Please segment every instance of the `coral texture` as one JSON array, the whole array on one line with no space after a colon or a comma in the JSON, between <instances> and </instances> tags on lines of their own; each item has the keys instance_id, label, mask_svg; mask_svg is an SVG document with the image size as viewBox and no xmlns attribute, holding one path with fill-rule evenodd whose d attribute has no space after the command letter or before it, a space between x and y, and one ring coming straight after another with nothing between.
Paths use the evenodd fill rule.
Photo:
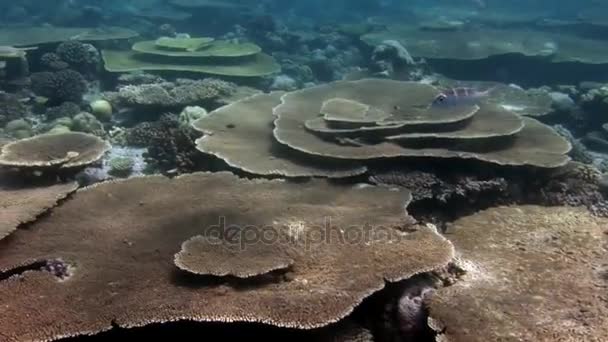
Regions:
<instances>
[{"instance_id":1,"label":"coral texture","mask_svg":"<svg viewBox=\"0 0 608 342\"><path fill-rule=\"evenodd\" d=\"M456 284L438 290L428 301L430 312L429 324L439 333L438 341L464 342L531 341L547 342L562 341L604 341L608 339L608 309L605 298L607 284L606 273L606 249L608 220L592 216L585 208L526 206L492 208L458 220L449 227L446 235L454 244L460 255L460 267L466 272Z\"/></svg>"},{"instance_id":2,"label":"coral texture","mask_svg":"<svg viewBox=\"0 0 608 342\"><path fill-rule=\"evenodd\" d=\"M400 281L416 274L445 267L455 253L450 243L432 229L410 225L405 208L410 198L408 191L391 191L376 187L355 187L348 185L334 185L322 180L301 183L241 179L229 173L197 173L169 179L160 175L99 184L79 191L47 218L13 234L13 238L0 249L0 271L11 271L34 260L60 260L73 270L65 281L60 282L46 272L25 272L0 281L0 336L7 341L40 340L99 332L112 326L131 327L178 320L226 322L260 322L282 327L305 328L322 327L344 318L365 298L384 287L386 282ZM288 243L297 250L293 269L285 274L243 281L232 278L196 277L179 271L172 262L180 244L195 235L213 236L223 216L227 227L237 227L235 237L245 244L251 242L247 227L275 227L292 238L286 241L275 239L270 243Z\"/></svg>"}]
</instances>

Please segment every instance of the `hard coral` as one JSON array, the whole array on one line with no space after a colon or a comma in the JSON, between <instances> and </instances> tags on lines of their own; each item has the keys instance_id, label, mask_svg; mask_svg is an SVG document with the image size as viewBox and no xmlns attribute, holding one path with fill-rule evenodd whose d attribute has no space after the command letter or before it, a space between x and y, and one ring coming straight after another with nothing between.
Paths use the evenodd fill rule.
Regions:
<instances>
[{"instance_id":1,"label":"hard coral","mask_svg":"<svg viewBox=\"0 0 608 342\"><path fill-rule=\"evenodd\" d=\"M128 85L120 87L117 94L111 97L124 106L147 106L170 107L183 107L191 105L206 105L232 94L237 86L231 83L211 78L202 80L197 80L179 79L175 82L168 82L134 85Z\"/></svg>"},{"instance_id":2,"label":"hard coral","mask_svg":"<svg viewBox=\"0 0 608 342\"><path fill-rule=\"evenodd\" d=\"M142 122L131 128L126 131L125 137L125 141L127 145L137 147L146 147L150 145L154 136L162 135L162 131L157 123L151 122Z\"/></svg>"},{"instance_id":3,"label":"hard coral","mask_svg":"<svg viewBox=\"0 0 608 342\"><path fill-rule=\"evenodd\" d=\"M58 104L67 101L79 103L82 99L83 94L86 92L86 82L83 76L79 72L69 69L53 72L44 72L34 73L31 75L32 83L32 90L38 95L49 98L50 103Z\"/></svg>"},{"instance_id":4,"label":"hard coral","mask_svg":"<svg viewBox=\"0 0 608 342\"><path fill-rule=\"evenodd\" d=\"M69 67L69 64L61 59L61 57L55 53L50 52L42 55L40 61L41 65L45 68L50 71L60 70L65 69Z\"/></svg>"},{"instance_id":5,"label":"hard coral","mask_svg":"<svg viewBox=\"0 0 608 342\"><path fill-rule=\"evenodd\" d=\"M151 139L147 155L151 164L154 164L162 170L166 171L171 170L175 170L179 173L192 172L200 168L206 159L196 148L196 139L201 135L192 128L188 126L180 126L177 115L169 114L163 116L159 122L161 134L155 135Z\"/></svg>"},{"instance_id":6,"label":"hard coral","mask_svg":"<svg viewBox=\"0 0 608 342\"><path fill-rule=\"evenodd\" d=\"M36 186L16 187L5 184L0 184L0 207L3 209L0 212L0 240L4 238L17 229L19 225L33 221L40 215L55 205L59 201L77 189L78 185L75 183L67 183L48 186Z\"/></svg>"},{"instance_id":7,"label":"hard coral","mask_svg":"<svg viewBox=\"0 0 608 342\"><path fill-rule=\"evenodd\" d=\"M492 208L458 220L451 225L446 234L460 253L464 274L456 284L438 290L427 302L430 313L429 325L438 333L437 341L468 342L525 341L551 342L558 341L608 341L608 308L605 301L606 279L602 271L605 267L608 220L592 216L583 208L528 206Z\"/></svg>"},{"instance_id":8,"label":"hard coral","mask_svg":"<svg viewBox=\"0 0 608 342\"><path fill-rule=\"evenodd\" d=\"M146 155L148 163L157 167L164 171L175 170L179 173L196 171L207 158L197 150L195 140L201 135L188 125L181 124L178 116L173 114L164 114L158 121L141 123L127 130L126 141L128 145L140 147L147 147L148 151Z\"/></svg>"},{"instance_id":9,"label":"hard coral","mask_svg":"<svg viewBox=\"0 0 608 342\"><path fill-rule=\"evenodd\" d=\"M602 175L598 170L589 165L573 162L566 166L558 170L547 180L542 184L538 192L534 191L532 196L538 202L550 205L584 206L600 217L608 217L608 202L606 198L602 193L600 184Z\"/></svg>"},{"instance_id":10,"label":"hard coral","mask_svg":"<svg viewBox=\"0 0 608 342\"><path fill-rule=\"evenodd\" d=\"M0 322L3 337L10 341L29 340L52 340L61 337L96 333L117 326L127 328L180 320L219 322L257 322L282 327L309 329L325 326L345 318L367 297L383 288L387 282L395 282L444 267L454 256L452 245L433 229L407 225L404 207L409 199L407 191L390 191L376 187L355 187L316 180L304 183L241 179L229 173L199 173L170 179L161 176L139 177L124 181L102 183L80 191L53 212L52 216L14 234L9 244L3 244L0 270L13 272L30 260L60 260L67 265L77 265L68 281L60 282L45 272L27 271L0 282ZM272 226L293 237L288 243L298 250L291 273L285 276L245 281L227 277L196 277L179 272L171 261L182 242L195 235L212 233L222 216L228 224L243 228ZM326 233L327 239L316 239Z\"/></svg>"},{"instance_id":11,"label":"hard coral","mask_svg":"<svg viewBox=\"0 0 608 342\"><path fill-rule=\"evenodd\" d=\"M68 63L73 68L82 71L89 71L94 70L101 60L100 53L93 45L80 42L81 41L72 40L61 43L57 48L56 53L60 58L60 59Z\"/></svg>"},{"instance_id":12,"label":"hard coral","mask_svg":"<svg viewBox=\"0 0 608 342\"><path fill-rule=\"evenodd\" d=\"M81 112L81 110L78 104L71 102L64 102L58 106L50 107L46 109L46 116L48 120L52 120L64 117L70 117L70 118L75 116Z\"/></svg>"},{"instance_id":13,"label":"hard coral","mask_svg":"<svg viewBox=\"0 0 608 342\"><path fill-rule=\"evenodd\" d=\"M508 188L506 179L498 177L488 179L484 179L470 175L460 174L452 174L445 176L433 172L414 170L401 170L397 171L378 172L374 171L370 177L370 181L376 184L392 186L397 185L411 190L415 200L432 199L443 203L456 199L473 202L477 199L486 196L490 193L498 194L505 197Z\"/></svg>"}]
</instances>

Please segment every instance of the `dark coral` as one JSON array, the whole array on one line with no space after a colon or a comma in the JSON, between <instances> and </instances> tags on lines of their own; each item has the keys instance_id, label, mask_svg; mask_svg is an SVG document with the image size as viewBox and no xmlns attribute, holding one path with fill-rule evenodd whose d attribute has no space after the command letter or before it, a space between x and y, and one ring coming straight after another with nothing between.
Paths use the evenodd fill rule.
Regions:
<instances>
[{"instance_id":1,"label":"dark coral","mask_svg":"<svg viewBox=\"0 0 608 342\"><path fill-rule=\"evenodd\" d=\"M196 171L206 158L195 147L196 145L195 140L200 137L199 133L189 126L180 126L177 115L167 114L162 116L159 122L162 134L156 135L151 139L151 143L149 147L147 157L152 160L147 160L165 171L174 170L178 173L183 173Z\"/></svg>"},{"instance_id":2,"label":"dark coral","mask_svg":"<svg viewBox=\"0 0 608 342\"><path fill-rule=\"evenodd\" d=\"M534 201L553 206L561 205L576 206L574 207L583 206L589 209L593 214L603 217L608 217L608 201L602 193L601 184L601 173L591 166L585 164L573 163L559 173L552 176L549 180L542 184L539 191L533 191L529 192Z\"/></svg>"},{"instance_id":3,"label":"dark coral","mask_svg":"<svg viewBox=\"0 0 608 342\"><path fill-rule=\"evenodd\" d=\"M198 132L188 126L180 126L178 116L174 114L165 114L160 117L158 121L141 123L127 130L126 141L128 145L143 147L147 147L148 151L146 155L148 163L154 165L163 171L174 170L180 173L196 171L205 159L205 155L199 152L195 147L195 140L201 136Z\"/></svg>"},{"instance_id":4,"label":"dark coral","mask_svg":"<svg viewBox=\"0 0 608 342\"><path fill-rule=\"evenodd\" d=\"M54 104L58 104L66 101L70 101L78 103L82 100L82 97L86 90L86 82L83 76L79 72L69 69L53 72L39 72L31 75L32 83L32 90L38 95L43 96L48 98L50 103Z\"/></svg>"},{"instance_id":5,"label":"dark coral","mask_svg":"<svg viewBox=\"0 0 608 342\"><path fill-rule=\"evenodd\" d=\"M52 71L65 69L69 67L69 64L61 59L61 57L55 53L50 52L42 55L40 61L41 65L46 69Z\"/></svg>"},{"instance_id":6,"label":"dark coral","mask_svg":"<svg viewBox=\"0 0 608 342\"><path fill-rule=\"evenodd\" d=\"M142 122L133 127L128 129L125 136L126 141L127 145L139 147L146 147L150 145L153 138L157 135L161 135L162 131L157 123L153 122Z\"/></svg>"},{"instance_id":7,"label":"dark coral","mask_svg":"<svg viewBox=\"0 0 608 342\"><path fill-rule=\"evenodd\" d=\"M57 119L63 117L73 117L81 112L81 110L78 104L71 102L65 102L57 106L47 108L46 113L47 119L52 120Z\"/></svg>"},{"instance_id":8,"label":"dark coral","mask_svg":"<svg viewBox=\"0 0 608 342\"><path fill-rule=\"evenodd\" d=\"M60 59L68 63L71 67L81 71L89 70L94 70L100 62L100 54L92 45L73 40L74 41L67 41L62 43L57 47L56 52Z\"/></svg>"},{"instance_id":9,"label":"dark coral","mask_svg":"<svg viewBox=\"0 0 608 342\"><path fill-rule=\"evenodd\" d=\"M549 206L584 206L597 216L608 217L608 191L604 191L601 172L591 165L575 162L571 162L565 166L551 170L537 171L517 168L502 170L468 166L461 169L475 169L474 172L456 171L445 167L434 167L422 166L417 170L386 170L380 169L372 170L369 181L375 184L392 187L403 187L411 190L414 200L409 210L418 220L437 224L441 229L445 228L444 223L479 210L499 205L521 204L539 204Z\"/></svg>"},{"instance_id":10,"label":"dark coral","mask_svg":"<svg viewBox=\"0 0 608 342\"><path fill-rule=\"evenodd\" d=\"M487 179L482 179L476 176L456 175L440 175L429 171L409 170L402 170L398 171L386 171L375 172L371 175L370 179L373 183L383 185L397 185L411 190L415 201L422 200L435 200L444 203L457 198L472 201L476 198L488 193L505 193L508 187L505 179L500 177Z\"/></svg>"}]
</instances>

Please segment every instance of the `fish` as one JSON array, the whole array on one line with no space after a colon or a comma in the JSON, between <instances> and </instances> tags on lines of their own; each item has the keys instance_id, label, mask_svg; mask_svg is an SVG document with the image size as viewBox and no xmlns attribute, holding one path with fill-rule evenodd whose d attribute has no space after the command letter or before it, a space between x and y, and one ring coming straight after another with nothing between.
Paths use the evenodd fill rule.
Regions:
<instances>
[{"instance_id":1,"label":"fish","mask_svg":"<svg viewBox=\"0 0 608 342\"><path fill-rule=\"evenodd\" d=\"M494 87L488 89L483 91L480 91L473 88L463 87L457 87L448 89L438 94L434 99L432 105L434 106L445 107L461 105L467 105L476 104L486 97L490 94Z\"/></svg>"}]
</instances>

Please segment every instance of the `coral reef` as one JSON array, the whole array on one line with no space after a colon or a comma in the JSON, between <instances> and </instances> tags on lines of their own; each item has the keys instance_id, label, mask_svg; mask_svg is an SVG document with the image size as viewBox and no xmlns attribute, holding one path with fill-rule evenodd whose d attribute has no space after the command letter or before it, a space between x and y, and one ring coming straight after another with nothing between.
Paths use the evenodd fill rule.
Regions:
<instances>
[{"instance_id":1,"label":"coral reef","mask_svg":"<svg viewBox=\"0 0 608 342\"><path fill-rule=\"evenodd\" d=\"M327 326L344 318L367 297L383 288L386 282L395 282L419 273L444 268L454 255L451 244L431 228L408 225L404 208L409 198L407 191L391 191L379 188L331 184L321 180L299 183L241 179L229 173L200 173L169 179L160 175L99 184L78 192L48 217L23 230L13 233L11 243L4 246L0 270L13 270L27 260L53 260L62 256L66 265L77 265L69 282L59 282L42 272L23 272L0 282L0 303L6 310L0 311L0 321L9 340L18 340L28 336L35 339L48 339L100 332L113 326L132 327L186 319L215 322L259 322L275 326L308 329ZM203 234L211 235L219 213L225 217L227 225L241 227L270 225L293 237L286 242L296 250L293 269L287 273L243 283L230 277L213 278L188 276L176 273L174 264L170 262L181 244L193 236ZM331 217L330 243L314 238L324 231L327 217ZM42 307L54 307L58 310L38 310L29 316L32 298ZM241 230L234 238L247 238L246 232ZM372 227L384 227L382 232L376 232Z\"/></svg>"},{"instance_id":2,"label":"coral reef","mask_svg":"<svg viewBox=\"0 0 608 342\"><path fill-rule=\"evenodd\" d=\"M73 102L62 102L59 106L55 106L46 108L46 116L47 120L53 120L66 117L71 118L75 116L81 112L80 106Z\"/></svg>"},{"instance_id":3,"label":"coral reef","mask_svg":"<svg viewBox=\"0 0 608 342\"><path fill-rule=\"evenodd\" d=\"M430 325L438 334L438 338L455 342L498 341L508 339L535 341L600 341L608 339L607 323L608 309L601 298L605 292L605 254L607 221L590 215L585 209L564 207L515 206L492 208L458 220L448 227L447 236L460 253L460 267L466 272L456 284L438 290L428 300Z\"/></svg>"},{"instance_id":4,"label":"coral reef","mask_svg":"<svg viewBox=\"0 0 608 342\"><path fill-rule=\"evenodd\" d=\"M23 139L2 146L0 157L0 166L26 169L30 168L39 169L75 169L82 168L99 160L111 147L107 142L95 136L87 134L72 132L74 133L54 134L47 134L35 136L31 138Z\"/></svg>"},{"instance_id":5,"label":"coral reef","mask_svg":"<svg viewBox=\"0 0 608 342\"><path fill-rule=\"evenodd\" d=\"M74 70L68 69L59 71L34 73L31 75L32 83L32 90L38 95L46 97L49 99L50 103L57 104L67 101L78 103L80 103L84 94L86 91L86 82L82 74Z\"/></svg>"},{"instance_id":6,"label":"coral reef","mask_svg":"<svg viewBox=\"0 0 608 342\"><path fill-rule=\"evenodd\" d=\"M131 85L121 86L116 93L106 93L104 97L119 107L140 106L169 107L181 107L197 105L211 105L220 98L229 96L235 91L236 85L228 82L212 78L207 78L202 80L179 79L174 82L150 83L146 83L138 85Z\"/></svg>"},{"instance_id":7,"label":"coral reef","mask_svg":"<svg viewBox=\"0 0 608 342\"><path fill-rule=\"evenodd\" d=\"M113 110L112 106L109 101L103 100L94 100L89 105L91 109L91 113L98 119L105 122L110 121L112 117Z\"/></svg>"},{"instance_id":8,"label":"coral reef","mask_svg":"<svg viewBox=\"0 0 608 342\"><path fill-rule=\"evenodd\" d=\"M69 68L69 64L63 60L61 58L57 53L49 52L42 55L40 61L41 65L47 70L52 71L60 70Z\"/></svg>"},{"instance_id":9,"label":"coral reef","mask_svg":"<svg viewBox=\"0 0 608 342\"><path fill-rule=\"evenodd\" d=\"M100 64L101 60L100 53L93 45L74 40L70 40L59 44L55 52L59 59L67 63L73 69L86 73L95 72Z\"/></svg>"},{"instance_id":10,"label":"coral reef","mask_svg":"<svg viewBox=\"0 0 608 342\"><path fill-rule=\"evenodd\" d=\"M10 121L6 124L5 129L6 134L13 137L18 139L27 138L33 135L33 131L32 127L30 123L24 119L18 119Z\"/></svg>"},{"instance_id":11,"label":"coral reef","mask_svg":"<svg viewBox=\"0 0 608 342\"><path fill-rule=\"evenodd\" d=\"M133 168L135 163L133 159L126 157L115 157L109 160L110 171L108 171L109 175L122 178L127 177L133 172Z\"/></svg>"},{"instance_id":12,"label":"coral reef","mask_svg":"<svg viewBox=\"0 0 608 342\"><path fill-rule=\"evenodd\" d=\"M81 112L74 116L73 119L72 129L75 131L93 134L101 137L105 137L105 130L103 125L93 114L86 112Z\"/></svg>"},{"instance_id":13,"label":"coral reef","mask_svg":"<svg viewBox=\"0 0 608 342\"><path fill-rule=\"evenodd\" d=\"M229 340L382 341L608 341L606 298L608 203L608 87L604 78L608 52L604 5L575 3L555 7L525 3L530 9L504 1L330 1L158 0L120 1L23 0L0 3L0 328L0 340L114 339L145 340L153 336L176 340L219 334Z\"/></svg>"},{"instance_id":14,"label":"coral reef","mask_svg":"<svg viewBox=\"0 0 608 342\"><path fill-rule=\"evenodd\" d=\"M534 199L536 203L544 203L550 205L567 205L576 207L580 206L584 206L597 216L608 217L608 198L604 196L600 190L601 172L592 166L573 162L568 166L557 171L543 184L539 192L535 192L536 197Z\"/></svg>"},{"instance_id":15,"label":"coral reef","mask_svg":"<svg viewBox=\"0 0 608 342\"><path fill-rule=\"evenodd\" d=\"M567 164L571 144L547 126L534 119L520 116L506 109L491 105L435 106L431 105L440 91L434 87L416 82L404 82L375 79L366 79L358 81L340 81L283 94L268 94L250 97L226 107L220 108L193 125L205 135L197 141L197 148L204 153L220 157L230 165L244 171L263 175L274 174L293 176L339 174L343 177L362 173L369 164L379 159L387 161L407 158L479 160L490 164L550 168ZM329 113L327 104L346 100L356 105L338 108L338 112Z\"/></svg>"},{"instance_id":16,"label":"coral reef","mask_svg":"<svg viewBox=\"0 0 608 342\"><path fill-rule=\"evenodd\" d=\"M200 135L192 127L180 125L179 117L170 113L162 117L158 124L158 133L153 135L150 140L146 156L149 163L154 165L163 171L173 171L178 174L196 171L204 168L207 158L197 150L195 141Z\"/></svg>"},{"instance_id":17,"label":"coral reef","mask_svg":"<svg viewBox=\"0 0 608 342\"><path fill-rule=\"evenodd\" d=\"M378 73L390 77L395 76L395 73L403 73L405 68L413 68L416 64L413 58L404 46L399 42L395 40L385 40L374 48L371 58L372 62L372 69Z\"/></svg>"},{"instance_id":18,"label":"coral reef","mask_svg":"<svg viewBox=\"0 0 608 342\"><path fill-rule=\"evenodd\" d=\"M163 114L159 121L151 122L143 122L126 131L125 141L128 146L147 147L146 159L148 163L158 168L163 171L167 171L171 170L180 173L190 172L201 169L204 165L207 159L195 147L195 140L201 135L189 125L185 125L178 115L172 114Z\"/></svg>"},{"instance_id":19,"label":"coral reef","mask_svg":"<svg viewBox=\"0 0 608 342\"><path fill-rule=\"evenodd\" d=\"M398 171L371 171L370 182L380 185L405 187L411 191L415 201L424 200L433 200L440 203L444 203L450 201L468 201L474 203L481 202L482 197L493 196L505 196L508 190L508 184L507 180L501 177L491 178L486 180L479 177L468 175L459 175L453 173L441 176L441 173L416 170L402 170Z\"/></svg>"},{"instance_id":20,"label":"coral reef","mask_svg":"<svg viewBox=\"0 0 608 342\"><path fill-rule=\"evenodd\" d=\"M13 232L22 224L34 221L39 216L54 206L61 200L77 189L78 185L74 182L47 186L38 186L34 185L24 186L15 186L7 183L5 178L0 185L0 207L2 207L0 226L0 240L4 238Z\"/></svg>"}]
</instances>

